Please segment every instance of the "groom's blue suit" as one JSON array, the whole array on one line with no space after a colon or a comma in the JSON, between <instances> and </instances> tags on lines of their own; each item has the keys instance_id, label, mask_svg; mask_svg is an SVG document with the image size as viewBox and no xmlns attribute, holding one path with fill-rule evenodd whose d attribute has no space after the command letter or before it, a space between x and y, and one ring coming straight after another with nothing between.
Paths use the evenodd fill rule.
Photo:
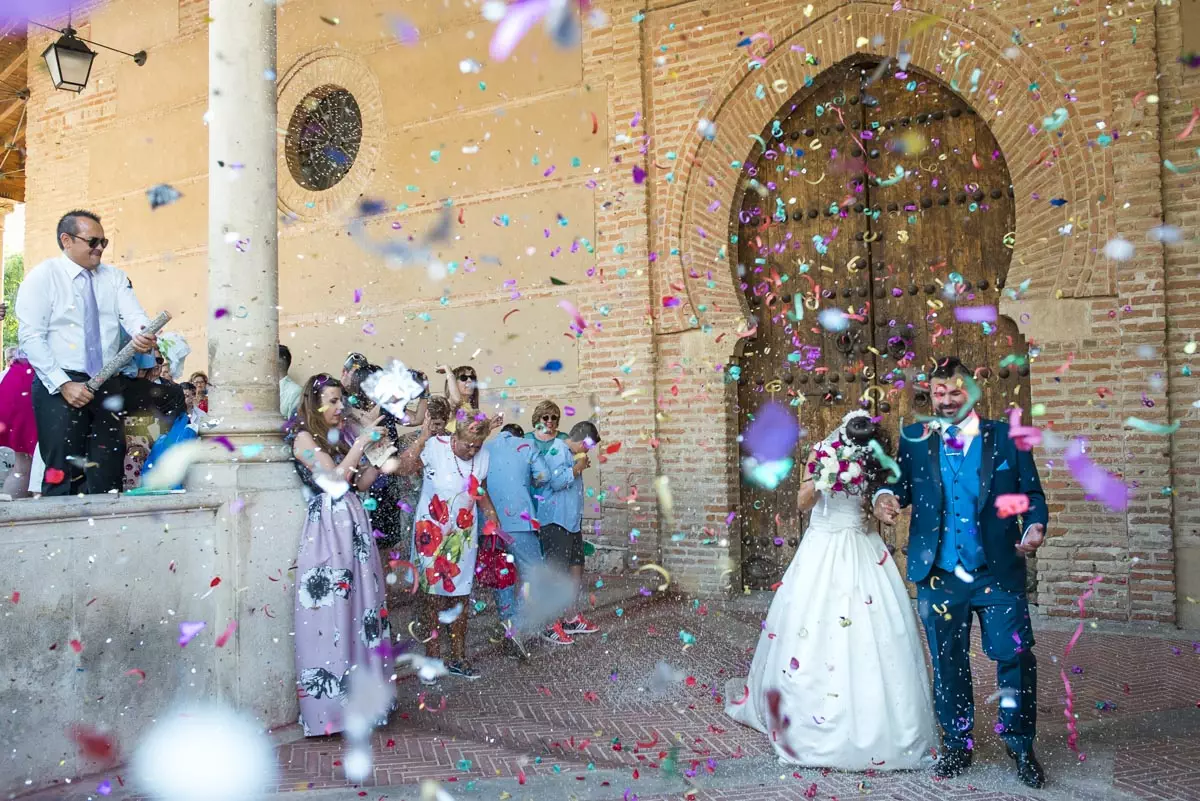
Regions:
<instances>
[{"instance_id":1,"label":"groom's blue suit","mask_svg":"<svg viewBox=\"0 0 1200 801\"><path fill-rule=\"evenodd\" d=\"M899 480L883 488L896 496L902 508L912 506L906 577L918 587L918 609L926 631L934 669L935 705L946 748L967 749L975 720L969 655L972 612L979 616L984 651L998 664L1001 736L1012 749L1026 752L1032 747L1036 722L1036 661L1031 649L1034 643L1025 590L1026 560L1015 548L1030 525L1048 523L1045 499L1032 454L1018 449L1009 437L1009 425L999 421L979 420L979 430L964 451L935 432L922 441L923 425L907 426L898 448ZM1024 494L1030 502L1019 526L1016 517L999 518L995 505L997 495Z\"/></svg>"}]
</instances>

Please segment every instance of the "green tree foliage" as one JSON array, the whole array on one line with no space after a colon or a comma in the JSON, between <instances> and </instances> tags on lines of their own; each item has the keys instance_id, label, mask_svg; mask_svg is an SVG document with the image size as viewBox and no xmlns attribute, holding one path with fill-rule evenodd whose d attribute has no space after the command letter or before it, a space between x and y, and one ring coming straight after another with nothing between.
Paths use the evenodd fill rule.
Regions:
<instances>
[{"instance_id":1,"label":"green tree foliage","mask_svg":"<svg viewBox=\"0 0 1200 801\"><path fill-rule=\"evenodd\" d=\"M7 313L3 325L3 347L16 346L18 337L17 322L14 310L17 289L24 276L24 264L23 255L19 254L10 255L5 261L4 266L3 299L7 307Z\"/></svg>"}]
</instances>

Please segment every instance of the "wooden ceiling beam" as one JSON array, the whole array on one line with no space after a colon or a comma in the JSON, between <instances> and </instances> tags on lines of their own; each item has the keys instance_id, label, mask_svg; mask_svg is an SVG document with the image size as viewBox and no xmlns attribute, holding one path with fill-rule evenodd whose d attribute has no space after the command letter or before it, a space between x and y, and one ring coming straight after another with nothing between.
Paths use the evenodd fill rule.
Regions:
<instances>
[{"instance_id":1,"label":"wooden ceiling beam","mask_svg":"<svg viewBox=\"0 0 1200 801\"><path fill-rule=\"evenodd\" d=\"M4 81L8 78L27 62L27 52L22 50L19 55L15 57L6 65L0 71L0 82ZM28 80L22 79L19 83L26 84Z\"/></svg>"},{"instance_id":2,"label":"wooden ceiling beam","mask_svg":"<svg viewBox=\"0 0 1200 801\"><path fill-rule=\"evenodd\" d=\"M0 110L0 123L2 123L21 108L26 103L26 99L18 99L13 101L6 107L2 110Z\"/></svg>"}]
</instances>

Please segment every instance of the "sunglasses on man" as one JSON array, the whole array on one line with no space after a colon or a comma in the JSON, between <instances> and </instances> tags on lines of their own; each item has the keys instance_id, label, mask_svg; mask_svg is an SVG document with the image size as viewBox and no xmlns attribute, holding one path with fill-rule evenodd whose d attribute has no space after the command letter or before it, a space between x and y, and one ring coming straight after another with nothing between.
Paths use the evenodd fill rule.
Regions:
<instances>
[{"instance_id":1,"label":"sunglasses on man","mask_svg":"<svg viewBox=\"0 0 1200 801\"><path fill-rule=\"evenodd\" d=\"M90 249L95 249L98 247L102 249L106 248L110 241L106 238L97 237L85 238L71 233L67 233L68 236L86 243Z\"/></svg>"}]
</instances>

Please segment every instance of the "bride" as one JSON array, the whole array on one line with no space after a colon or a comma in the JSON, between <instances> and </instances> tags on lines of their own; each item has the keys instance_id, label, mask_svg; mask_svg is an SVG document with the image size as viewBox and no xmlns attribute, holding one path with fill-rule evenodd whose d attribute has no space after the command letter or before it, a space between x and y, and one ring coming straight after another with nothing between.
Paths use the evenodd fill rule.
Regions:
<instances>
[{"instance_id":1,"label":"bride","mask_svg":"<svg viewBox=\"0 0 1200 801\"><path fill-rule=\"evenodd\" d=\"M899 573L879 535L867 526L866 502L888 473L871 452L870 441L879 441L880 432L866 411L851 411L836 431L813 450L798 497L801 511L812 509L810 524L770 606L748 677L730 680L726 688L726 712L737 721L768 734L782 762L846 770L896 770L932 765L936 743L930 686L914 612Z\"/></svg>"}]
</instances>

